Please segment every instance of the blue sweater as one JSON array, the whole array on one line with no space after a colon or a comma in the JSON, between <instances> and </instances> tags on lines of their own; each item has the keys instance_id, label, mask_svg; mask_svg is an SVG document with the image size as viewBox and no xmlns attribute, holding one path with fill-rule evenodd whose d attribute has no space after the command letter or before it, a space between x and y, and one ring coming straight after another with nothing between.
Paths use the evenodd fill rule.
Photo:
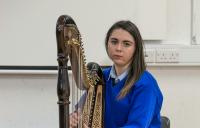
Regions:
<instances>
[{"instance_id":1,"label":"blue sweater","mask_svg":"<svg viewBox=\"0 0 200 128\"><path fill-rule=\"evenodd\" d=\"M112 80L109 76L111 68L108 68L103 71L105 83L105 111L104 124L105 128L160 128L161 124L160 117L160 112L162 104L163 98L162 94L155 79L154 78L148 71L145 71L140 78L134 85L131 89L129 93L123 98L121 99L117 99L117 97L120 91L124 85L126 78L126 77L114 86L113 85Z\"/></svg>"}]
</instances>

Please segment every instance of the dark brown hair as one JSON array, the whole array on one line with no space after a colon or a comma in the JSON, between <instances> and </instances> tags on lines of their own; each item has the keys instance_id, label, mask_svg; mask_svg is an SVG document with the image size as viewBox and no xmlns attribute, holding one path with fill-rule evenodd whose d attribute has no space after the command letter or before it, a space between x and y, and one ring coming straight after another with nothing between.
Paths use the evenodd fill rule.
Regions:
<instances>
[{"instance_id":1,"label":"dark brown hair","mask_svg":"<svg viewBox=\"0 0 200 128\"><path fill-rule=\"evenodd\" d=\"M144 58L143 44L143 40L139 31L136 25L130 21L119 21L117 22L111 26L111 27L108 31L105 40L105 45L107 53L108 53L108 42L109 38L114 30L118 29L122 29L130 33L135 41L135 46L136 48L134 53L133 54L133 58L129 66L130 69L128 75L127 79L124 86L120 92L118 99L119 98L123 98L130 90L133 86L135 82L139 79L142 73L146 70L146 66Z\"/></svg>"}]
</instances>

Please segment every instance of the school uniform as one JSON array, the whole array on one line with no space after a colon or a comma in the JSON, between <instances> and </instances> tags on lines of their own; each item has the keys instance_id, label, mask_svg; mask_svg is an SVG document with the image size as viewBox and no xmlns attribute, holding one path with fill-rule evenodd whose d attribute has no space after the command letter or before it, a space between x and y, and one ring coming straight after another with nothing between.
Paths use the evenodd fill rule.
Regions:
<instances>
[{"instance_id":1,"label":"school uniform","mask_svg":"<svg viewBox=\"0 0 200 128\"><path fill-rule=\"evenodd\" d=\"M120 91L123 87L127 78L128 70L123 73L119 76L117 76L113 67L105 69L104 68L103 72L105 83L105 102L104 123L104 127L107 128L160 128L161 124L160 112L163 100L163 97L158 85L155 79L148 71L144 71L143 73L130 90L128 94L124 97L122 99L118 99L118 96Z\"/></svg>"}]
</instances>

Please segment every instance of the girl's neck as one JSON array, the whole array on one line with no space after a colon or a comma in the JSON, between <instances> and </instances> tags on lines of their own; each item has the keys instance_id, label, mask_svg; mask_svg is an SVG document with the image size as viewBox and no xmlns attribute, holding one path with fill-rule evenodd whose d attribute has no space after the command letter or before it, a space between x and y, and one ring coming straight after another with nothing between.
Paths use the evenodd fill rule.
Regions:
<instances>
[{"instance_id":1,"label":"girl's neck","mask_svg":"<svg viewBox=\"0 0 200 128\"><path fill-rule=\"evenodd\" d=\"M120 66L114 65L117 77L118 76L122 74L122 73L128 69L128 66Z\"/></svg>"}]
</instances>

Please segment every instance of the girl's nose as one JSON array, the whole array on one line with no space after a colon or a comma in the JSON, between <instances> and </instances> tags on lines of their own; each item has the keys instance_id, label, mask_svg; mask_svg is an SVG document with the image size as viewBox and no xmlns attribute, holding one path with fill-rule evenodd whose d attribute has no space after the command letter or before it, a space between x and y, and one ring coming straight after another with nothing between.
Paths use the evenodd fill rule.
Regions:
<instances>
[{"instance_id":1,"label":"girl's nose","mask_svg":"<svg viewBox=\"0 0 200 128\"><path fill-rule=\"evenodd\" d=\"M122 51L122 44L120 43L119 42L116 46L116 50L118 51Z\"/></svg>"}]
</instances>

